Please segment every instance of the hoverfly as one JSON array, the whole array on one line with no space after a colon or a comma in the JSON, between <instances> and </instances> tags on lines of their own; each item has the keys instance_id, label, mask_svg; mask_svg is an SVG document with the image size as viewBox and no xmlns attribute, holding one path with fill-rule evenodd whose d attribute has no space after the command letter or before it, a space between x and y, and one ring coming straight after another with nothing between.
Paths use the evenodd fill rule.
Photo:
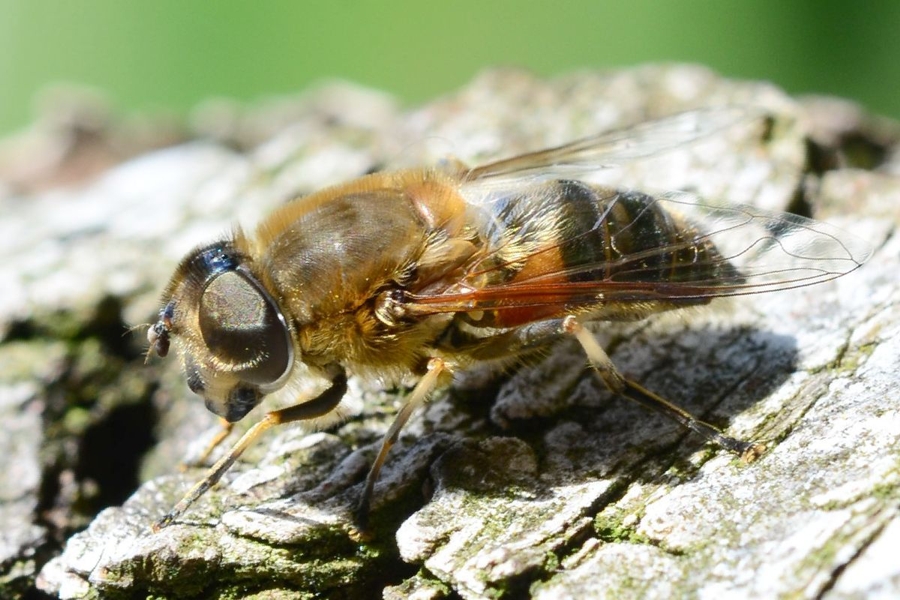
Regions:
<instances>
[{"instance_id":1,"label":"hoverfly","mask_svg":"<svg viewBox=\"0 0 900 600\"><path fill-rule=\"evenodd\" d=\"M459 165L378 173L293 200L276 210L251 232L236 228L231 236L193 250L181 261L164 293L159 319L148 331L150 351L165 357L172 343L180 355L189 388L204 398L208 408L231 424L243 418L269 394L291 394L293 380L313 374L327 378L331 386L316 398L301 398L290 407L269 412L236 443L155 527L166 527L208 490L263 431L277 424L321 418L339 409L350 376L395 380L412 375L420 378L388 431L366 479L357 510L358 523L364 524L378 473L405 423L436 387L448 383L454 372L477 362L511 360L536 351L562 336L573 336L583 348L588 361L611 391L665 414L713 442L752 461L765 446L732 438L620 374L584 323L639 319L663 311L707 304L714 298L789 289L827 281L857 269L869 256L866 244L828 225L797 216L771 213L750 207L705 202L687 193L651 194L586 182L589 173L605 166L679 147L747 119L742 109L716 108L694 111L474 168Z\"/></svg>"}]
</instances>

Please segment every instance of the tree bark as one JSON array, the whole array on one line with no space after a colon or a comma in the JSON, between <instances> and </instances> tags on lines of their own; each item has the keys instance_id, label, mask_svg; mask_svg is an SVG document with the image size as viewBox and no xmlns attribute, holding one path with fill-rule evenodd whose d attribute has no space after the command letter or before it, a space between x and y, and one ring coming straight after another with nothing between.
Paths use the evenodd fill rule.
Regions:
<instances>
[{"instance_id":1,"label":"tree bark","mask_svg":"<svg viewBox=\"0 0 900 600\"><path fill-rule=\"evenodd\" d=\"M900 197L900 126L838 99L792 98L770 84L725 79L700 67L670 64L603 73L585 72L547 81L516 70L487 71L458 92L407 112L381 94L346 85L319 88L282 104L241 109L221 127L184 132L191 141L115 162L76 187L41 188L11 177L2 192L4 300L0 301L0 410L4 410L1 587L4 594L36 589L59 598L140 596L285 598L682 597L852 597L900 595L898 438L900 434L900 239L895 235ZM719 308L596 328L598 337L623 373L738 438L765 441L770 449L748 465L667 420L610 395L589 370L577 345L564 340L542 358L501 375L479 368L460 376L409 423L376 485L372 517L375 539L360 544L351 538L351 510L373 456L406 390L382 390L372 383L353 381L349 393L360 409L343 423L318 434L287 426L270 433L176 523L156 534L149 529L203 473L175 466L198 453L216 430L215 420L188 390L174 360L143 363L144 330L122 338L123 328L155 319L157 296L182 253L227 231L236 220L247 226L287 198L378 169L433 163L451 156L473 164L710 104L742 105L772 116L764 133L739 127L698 143L609 169L619 183L651 192L686 189L700 196L810 214L867 240L875 250L868 263L848 276L818 286L722 302Z\"/></svg>"}]
</instances>

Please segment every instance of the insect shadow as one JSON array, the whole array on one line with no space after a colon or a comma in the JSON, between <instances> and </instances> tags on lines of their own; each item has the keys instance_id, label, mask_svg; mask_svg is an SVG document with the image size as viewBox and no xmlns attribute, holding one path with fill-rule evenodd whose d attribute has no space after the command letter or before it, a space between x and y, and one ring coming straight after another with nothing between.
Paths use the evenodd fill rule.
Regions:
<instances>
[{"instance_id":1,"label":"insect shadow","mask_svg":"<svg viewBox=\"0 0 900 600\"><path fill-rule=\"evenodd\" d=\"M496 404L461 401L470 410L480 410L491 425L472 436L463 430L455 430L456 442L435 460L430 471L434 496L453 490L480 496L510 496L510 491L539 500L555 494L558 487L600 479L615 481L611 489L623 492L629 482L654 483L674 467L683 481L692 478L703 461L690 461L692 455L705 447L711 449L706 458L725 452L666 417L610 393L586 365L568 386L555 389L553 377L559 361L551 357L552 366L537 365L539 379L546 376L545 385L530 385L536 378L516 373L499 385L499 395L519 394L518 402L544 401L538 416L498 419ZM699 326L672 334L654 336L654 343L622 344L612 358L627 376L639 369L641 384L702 419L726 431L736 417L776 391L796 370L798 351L795 338L752 327L721 328ZM728 432L746 440L767 443L769 453L777 440L769 440L750 429ZM545 389L561 397L557 399L540 398Z\"/></svg>"},{"instance_id":2,"label":"insect shadow","mask_svg":"<svg viewBox=\"0 0 900 600\"><path fill-rule=\"evenodd\" d=\"M469 381L454 385L430 404L419 422L398 442L385 466L372 512L372 528L389 539L400 524L417 510L440 511L440 496L462 493L480 500L523 498L541 502L552 498L569 485L601 480L613 482L593 507L598 510L616 499L633 482L655 484L675 467L681 481L691 480L705 458L727 453L668 418L610 393L587 365L578 345L563 338L543 359L481 379L476 386ZM795 371L798 355L795 338L758 328L696 325L673 333L653 334L652 339L614 340L612 356L625 374L638 378L643 385L707 422L726 430L736 417L776 391ZM377 450L378 433L371 434L373 442L336 460L333 473L314 483L284 494L292 508L288 510L247 506L271 519L316 530L322 526L317 517L305 517L302 505L339 511L352 509L370 458ZM768 443L770 453L775 442L750 429L728 432L744 439ZM352 421L335 429L339 436L344 427L359 428L360 423ZM705 447L710 451L698 461L690 458ZM562 386L557 378L569 378Z\"/></svg>"}]
</instances>

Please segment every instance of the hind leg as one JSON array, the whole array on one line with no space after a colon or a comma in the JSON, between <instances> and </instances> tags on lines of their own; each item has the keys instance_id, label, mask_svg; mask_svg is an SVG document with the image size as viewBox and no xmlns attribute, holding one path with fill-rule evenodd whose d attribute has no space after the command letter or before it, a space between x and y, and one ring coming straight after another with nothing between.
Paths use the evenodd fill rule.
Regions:
<instances>
[{"instance_id":1,"label":"hind leg","mask_svg":"<svg viewBox=\"0 0 900 600\"><path fill-rule=\"evenodd\" d=\"M629 399L647 408L663 414L702 436L709 441L739 456L747 463L756 460L766 449L765 444L747 442L727 436L714 426L698 419L683 409L646 389L623 376L591 333L573 315L563 319L562 328L564 332L576 338L584 350L591 365L604 383L611 392Z\"/></svg>"}]
</instances>

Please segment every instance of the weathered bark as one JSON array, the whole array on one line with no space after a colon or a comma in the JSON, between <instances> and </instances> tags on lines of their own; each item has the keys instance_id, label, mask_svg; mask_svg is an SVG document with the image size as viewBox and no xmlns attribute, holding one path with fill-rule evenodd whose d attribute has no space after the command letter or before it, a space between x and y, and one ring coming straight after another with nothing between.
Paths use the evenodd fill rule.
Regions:
<instances>
[{"instance_id":1,"label":"weathered bark","mask_svg":"<svg viewBox=\"0 0 900 600\"><path fill-rule=\"evenodd\" d=\"M871 118L845 101L791 98L769 84L725 80L699 67L654 66L610 73L581 73L546 82L517 71L489 71L454 95L405 113L381 95L345 86L327 87L282 104L229 113L226 126L203 125L214 136L129 159L74 189L10 184L0 196L3 213L0 404L4 417L1 520L4 593L37 588L60 598L154 595L178 597L497 597L852 596L900 594L898 438L900 434L900 242L894 234L900 193L897 123ZM362 382L350 386L362 409L344 424L315 435L288 426L267 436L177 523L155 535L148 529L203 472L178 472L177 462L198 452L217 426L187 389L173 361L142 362L143 330L123 339L124 326L153 320L157 294L183 252L224 232L236 220L248 224L286 198L377 169L434 162L449 155L474 163L699 106L725 103L760 107L774 117L766 137L738 131L615 170L623 182L653 191L689 188L704 196L814 214L870 241L876 252L864 268L826 285L732 301L717 309L597 330L622 372L738 437L770 441L770 450L757 462L745 465L664 419L610 396L589 371L577 346L564 342L537 363L500 376L478 371L461 376L410 423L375 489L374 541L358 545L349 535L350 511L372 456L403 395ZM125 503L92 516L95 507L121 502L139 475L144 482Z\"/></svg>"}]
</instances>

